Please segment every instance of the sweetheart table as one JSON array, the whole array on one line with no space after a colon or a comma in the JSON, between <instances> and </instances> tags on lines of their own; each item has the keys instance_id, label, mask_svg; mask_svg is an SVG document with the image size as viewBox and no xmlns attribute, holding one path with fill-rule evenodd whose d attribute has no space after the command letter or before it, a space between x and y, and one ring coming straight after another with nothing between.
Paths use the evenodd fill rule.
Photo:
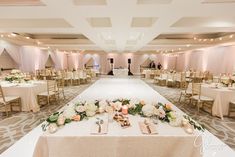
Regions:
<instances>
[{"instance_id":1,"label":"sweetheart table","mask_svg":"<svg viewBox=\"0 0 235 157\"><path fill-rule=\"evenodd\" d=\"M146 156L151 157L155 156L164 157L172 156L170 157L202 157L201 149L202 139L198 131L196 131L192 134L188 134L180 127L175 127L171 126L167 123L160 122L156 125L158 134L154 135L144 135L140 130L138 123L144 121L144 118L139 116L134 116L128 115L131 125L132 126L124 129L115 121L108 124L108 130L107 134L101 135L91 135L91 129L94 124L95 126L96 117L88 118L90 119L78 122L73 122L66 125L54 134L50 134L47 132L40 136L35 148L33 157L63 157L68 156L75 157L82 157L86 156L93 157L122 157L141 157ZM77 102L75 101L82 100L111 99L115 97L117 98L121 97L130 98L136 97L141 100L151 103L152 102L161 101L161 99L157 93L140 80L126 79L103 79L98 81L76 98L68 105L72 105ZM97 115L97 116L107 122L107 114ZM123 93L119 91L123 89ZM137 87L134 85L138 84Z\"/></svg>"}]
</instances>

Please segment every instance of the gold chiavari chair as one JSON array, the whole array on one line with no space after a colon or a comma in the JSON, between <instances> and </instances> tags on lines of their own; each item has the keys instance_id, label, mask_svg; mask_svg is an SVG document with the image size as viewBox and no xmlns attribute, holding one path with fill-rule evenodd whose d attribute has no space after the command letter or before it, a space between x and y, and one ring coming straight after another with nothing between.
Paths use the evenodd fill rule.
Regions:
<instances>
[{"instance_id":1,"label":"gold chiavari chair","mask_svg":"<svg viewBox=\"0 0 235 157\"><path fill-rule=\"evenodd\" d=\"M179 99L179 102L181 102L181 98L184 97L184 100L190 100L190 98L191 98L193 94L192 93L192 88L190 91L188 88L189 83L185 82L185 85L183 86L181 86L181 91Z\"/></svg>"},{"instance_id":2,"label":"gold chiavari chair","mask_svg":"<svg viewBox=\"0 0 235 157\"><path fill-rule=\"evenodd\" d=\"M87 82L87 78L84 74L83 70L78 70L79 78L80 78L80 82L81 84L85 84Z\"/></svg>"},{"instance_id":3,"label":"gold chiavari chair","mask_svg":"<svg viewBox=\"0 0 235 157\"><path fill-rule=\"evenodd\" d=\"M206 112L205 108L209 109L208 113L209 112L212 116L212 109L214 100L212 98L201 95L201 83L196 83L192 82L192 96L191 98L192 102L196 102L197 108L199 113L200 108L204 109Z\"/></svg>"},{"instance_id":4,"label":"gold chiavari chair","mask_svg":"<svg viewBox=\"0 0 235 157\"><path fill-rule=\"evenodd\" d=\"M57 80L56 78L57 86L57 91L59 95L62 94L63 98L64 99L65 99L64 86L64 81L65 83L64 78L58 78Z\"/></svg>"},{"instance_id":5,"label":"gold chiavari chair","mask_svg":"<svg viewBox=\"0 0 235 157\"><path fill-rule=\"evenodd\" d=\"M47 80L47 91L45 92L39 93L38 96L37 94L38 104L47 105L45 104L50 104L50 102L52 98L53 98L56 102L58 97L59 99L59 95L56 82L55 80Z\"/></svg>"},{"instance_id":6,"label":"gold chiavari chair","mask_svg":"<svg viewBox=\"0 0 235 157\"><path fill-rule=\"evenodd\" d=\"M0 86L0 112L5 112L8 117L9 113L10 111L11 113L12 109L18 108L19 111L21 111L21 98L18 96L4 96L4 95L1 85Z\"/></svg>"},{"instance_id":7,"label":"gold chiavari chair","mask_svg":"<svg viewBox=\"0 0 235 157\"><path fill-rule=\"evenodd\" d=\"M229 104L229 106L228 117L230 117L235 116L235 101L231 101ZM234 113L234 115L231 114Z\"/></svg>"},{"instance_id":8,"label":"gold chiavari chair","mask_svg":"<svg viewBox=\"0 0 235 157\"><path fill-rule=\"evenodd\" d=\"M78 71L73 71L72 85L79 85L80 84L80 80L79 76Z\"/></svg>"}]
</instances>

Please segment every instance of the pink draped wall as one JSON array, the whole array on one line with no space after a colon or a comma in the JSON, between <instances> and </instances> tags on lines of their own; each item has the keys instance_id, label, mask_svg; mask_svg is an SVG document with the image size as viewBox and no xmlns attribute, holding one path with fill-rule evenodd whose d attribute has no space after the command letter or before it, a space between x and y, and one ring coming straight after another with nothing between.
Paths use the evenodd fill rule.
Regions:
<instances>
[{"instance_id":1,"label":"pink draped wall","mask_svg":"<svg viewBox=\"0 0 235 157\"><path fill-rule=\"evenodd\" d=\"M21 54L19 53L19 49L20 47L16 45L10 43L3 40L0 40L0 54L2 53L4 49L5 49L12 58L18 65L19 67L21 63Z\"/></svg>"},{"instance_id":2,"label":"pink draped wall","mask_svg":"<svg viewBox=\"0 0 235 157\"><path fill-rule=\"evenodd\" d=\"M164 69L175 69L181 71L192 69L203 71L208 70L215 74L224 73L232 73L235 69L235 46L224 46L207 48L199 50L195 50L186 52L176 57L174 56L168 56L159 54L139 53L107 53L101 52L95 53L91 52L85 53L84 52L67 54L61 51L49 52L46 50L42 50L37 47L31 46L22 46L22 47L0 40L0 55L5 49L9 54L18 65L22 71L34 71L37 69L41 69L45 68L45 65L50 54L52 59L55 64L55 69L66 69L68 68L73 69L84 68L84 64L92 58L97 69L101 71L101 73L106 73L110 70L110 66L108 58L114 58L114 67L116 68L120 67L127 68L128 64L127 63L128 58L132 58L131 71L134 73L139 73L140 69L140 65L147 59L153 60L156 64L159 62L162 64Z\"/></svg>"},{"instance_id":3,"label":"pink draped wall","mask_svg":"<svg viewBox=\"0 0 235 157\"><path fill-rule=\"evenodd\" d=\"M215 47L207 48L199 50L189 51L182 54L177 57L176 65L176 69L180 71L192 69L196 70L205 71L209 71L215 74L226 73L232 73L235 69L235 46L221 46L219 47Z\"/></svg>"}]
</instances>

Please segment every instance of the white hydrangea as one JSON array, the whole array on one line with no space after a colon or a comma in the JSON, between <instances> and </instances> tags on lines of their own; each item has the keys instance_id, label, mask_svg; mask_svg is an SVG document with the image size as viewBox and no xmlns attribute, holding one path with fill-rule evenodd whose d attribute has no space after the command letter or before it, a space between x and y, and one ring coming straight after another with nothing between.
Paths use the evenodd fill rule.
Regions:
<instances>
[{"instance_id":1,"label":"white hydrangea","mask_svg":"<svg viewBox=\"0 0 235 157\"><path fill-rule=\"evenodd\" d=\"M63 114L65 118L70 119L74 116L76 115L76 111L75 111L73 106L67 106L64 111Z\"/></svg>"},{"instance_id":2,"label":"white hydrangea","mask_svg":"<svg viewBox=\"0 0 235 157\"><path fill-rule=\"evenodd\" d=\"M145 116L150 117L155 114L154 113L154 112L156 108L152 105L148 104L147 104L143 106L142 111Z\"/></svg>"},{"instance_id":3,"label":"white hydrangea","mask_svg":"<svg viewBox=\"0 0 235 157\"><path fill-rule=\"evenodd\" d=\"M76 106L75 109L78 113L81 113L86 111L86 108L84 106L80 105L78 106Z\"/></svg>"},{"instance_id":4,"label":"white hydrangea","mask_svg":"<svg viewBox=\"0 0 235 157\"><path fill-rule=\"evenodd\" d=\"M97 106L93 103L87 103L84 105L86 109L86 115L90 117L94 116L95 115L97 110Z\"/></svg>"},{"instance_id":5,"label":"white hydrangea","mask_svg":"<svg viewBox=\"0 0 235 157\"><path fill-rule=\"evenodd\" d=\"M122 102L118 101L116 102L111 104L111 106L113 106L115 110L119 111L122 107Z\"/></svg>"}]
</instances>

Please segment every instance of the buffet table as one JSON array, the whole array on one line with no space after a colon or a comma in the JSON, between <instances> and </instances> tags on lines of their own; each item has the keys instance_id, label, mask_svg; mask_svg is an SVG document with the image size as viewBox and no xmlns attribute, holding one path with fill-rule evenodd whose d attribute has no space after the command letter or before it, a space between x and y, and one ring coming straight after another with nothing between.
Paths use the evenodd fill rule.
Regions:
<instances>
[{"instance_id":1,"label":"buffet table","mask_svg":"<svg viewBox=\"0 0 235 157\"><path fill-rule=\"evenodd\" d=\"M195 130L194 134L188 134L180 127L175 127L171 126L167 123L159 122L156 126L158 134L151 135L142 134L142 133L139 127L139 122L143 122L145 118L137 116L128 115L131 125L132 126L124 129L115 121L108 123L108 130L107 134L92 134L92 129L95 124L97 117L102 118L106 123L108 120L107 112L106 114L101 114L79 122L73 122L58 130L55 134L51 134L47 131L42 135L39 138L34 151L34 157L63 157L68 156L85 157L83 156L96 157L98 156L107 157L113 156L118 157L124 156L128 157L157 156L161 157L165 156L178 157L201 157L201 146L202 140L199 132ZM77 102L86 100L90 101L100 99L128 98L132 99L137 98L149 103L158 101L163 103L167 102L156 92L140 80L116 79L103 79L98 81L80 95L68 104L73 105ZM174 106L174 109L181 113L181 111ZM200 145L199 146L195 145L195 142ZM129 91L126 88L128 85Z\"/></svg>"},{"instance_id":2,"label":"buffet table","mask_svg":"<svg viewBox=\"0 0 235 157\"><path fill-rule=\"evenodd\" d=\"M22 99L21 100L22 111L29 111L38 112L40 109L40 107L37 102L37 94L47 91L47 86L46 82L42 81L31 81L33 82L26 83L22 83L18 84L14 83L1 82L2 89L5 96L18 96Z\"/></svg>"},{"instance_id":3,"label":"buffet table","mask_svg":"<svg viewBox=\"0 0 235 157\"><path fill-rule=\"evenodd\" d=\"M128 76L128 69L113 69L113 72L114 76L120 77L124 77Z\"/></svg>"}]
</instances>

